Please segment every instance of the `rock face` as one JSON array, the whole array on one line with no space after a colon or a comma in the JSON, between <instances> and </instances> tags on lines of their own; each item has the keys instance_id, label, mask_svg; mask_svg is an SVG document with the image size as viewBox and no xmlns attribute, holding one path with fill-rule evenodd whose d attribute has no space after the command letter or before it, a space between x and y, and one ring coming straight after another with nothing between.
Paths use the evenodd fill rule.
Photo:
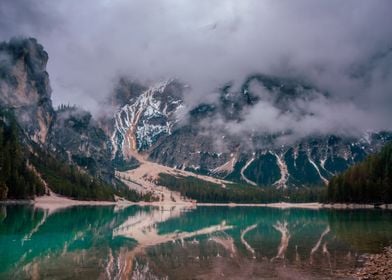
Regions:
<instances>
[{"instance_id":1,"label":"rock face","mask_svg":"<svg viewBox=\"0 0 392 280\"><path fill-rule=\"evenodd\" d=\"M55 112L55 118L52 125L48 139L48 144L51 150L65 158L70 162L73 162L96 176L109 178L114 172L111 162L111 146L109 138L98 124L92 117L90 113L79 108L67 106L60 106Z\"/></svg>"},{"instance_id":2,"label":"rock face","mask_svg":"<svg viewBox=\"0 0 392 280\"><path fill-rule=\"evenodd\" d=\"M49 83L49 77L46 71L46 66L48 59L48 55L40 44L34 39L13 39L8 43L0 43L0 105L14 110L19 122L33 141L40 144L44 144L46 140L54 114L51 101L51 91Z\"/></svg>"},{"instance_id":3,"label":"rock face","mask_svg":"<svg viewBox=\"0 0 392 280\"><path fill-rule=\"evenodd\" d=\"M392 140L392 134L387 132L369 133L358 138L329 135L318 135L299 139L288 145L275 145L279 137L292 135L290 131L283 131L279 133L258 133L253 131L236 134L228 131L222 123L240 123L249 110L263 100L267 100L282 112L289 110L293 102L328 96L315 88L298 81L262 75L255 75L246 79L239 92L232 91L229 84L222 89L220 99L215 103L200 105L180 117L187 120L178 125L180 115L176 113L183 104L181 91L185 89L174 82L167 82L151 88L139 86L139 90L133 96L131 84L122 83L128 89L128 94L121 93L123 98L115 117L115 128L112 138L112 144L117 157L130 157L136 152L147 154L150 160L169 166L249 184L263 186L287 187L318 186L326 184L333 175L346 169L351 165L361 160L369 154L378 150L386 142ZM260 94L251 90L254 83L266 90Z\"/></svg>"},{"instance_id":4,"label":"rock face","mask_svg":"<svg viewBox=\"0 0 392 280\"><path fill-rule=\"evenodd\" d=\"M123 83L118 90L122 98L127 97L126 104L122 105L116 113L114 117L114 129L111 136L112 143L115 155L119 154L127 158L131 158L134 152L147 150L160 138L171 134L173 128L176 124L179 111L183 105L182 94L184 86L174 80L170 80L147 88L130 83Z\"/></svg>"},{"instance_id":5,"label":"rock face","mask_svg":"<svg viewBox=\"0 0 392 280\"><path fill-rule=\"evenodd\" d=\"M111 154L112 146L108 137L89 113L77 108L63 106L57 110L53 109L51 98L51 90L46 66L48 59L48 55L44 50L43 46L37 43L36 39L15 39L0 44L0 106L13 111L24 132L28 138L54 154L56 156L71 163L76 164L90 173L110 181L114 178L114 169L111 163Z\"/></svg>"}]
</instances>

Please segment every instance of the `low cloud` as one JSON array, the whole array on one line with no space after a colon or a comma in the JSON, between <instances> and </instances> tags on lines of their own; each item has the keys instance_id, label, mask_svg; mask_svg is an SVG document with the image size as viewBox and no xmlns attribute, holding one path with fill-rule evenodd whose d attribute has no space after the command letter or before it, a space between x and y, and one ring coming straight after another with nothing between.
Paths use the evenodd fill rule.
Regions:
<instances>
[{"instance_id":1,"label":"low cloud","mask_svg":"<svg viewBox=\"0 0 392 280\"><path fill-rule=\"evenodd\" d=\"M293 103L290 112L282 112L266 99L247 111L241 124L225 124L234 131L253 130L271 132L292 131L292 135L302 136L317 133L361 133L369 129L391 129L392 81L392 34L390 30L392 2L388 0L365 1L357 0L341 1L337 0L325 1L301 0L296 1L254 0L245 1L227 0L200 1L164 0L160 1L92 0L42 0L38 1L15 0L0 2L0 39L7 40L13 36L34 36L44 45L50 56L48 68L51 79L55 104L65 103L76 104L92 111L97 115L101 110L99 103L112 91L119 76L128 76L147 83L175 77L189 84L192 89L185 99L190 108L198 103L217 99L217 88L231 80L237 87L250 73L263 73L305 80L314 85L321 91L328 93L328 99L321 95L306 102L300 101ZM305 111L305 115L298 114Z\"/></svg>"}]
</instances>

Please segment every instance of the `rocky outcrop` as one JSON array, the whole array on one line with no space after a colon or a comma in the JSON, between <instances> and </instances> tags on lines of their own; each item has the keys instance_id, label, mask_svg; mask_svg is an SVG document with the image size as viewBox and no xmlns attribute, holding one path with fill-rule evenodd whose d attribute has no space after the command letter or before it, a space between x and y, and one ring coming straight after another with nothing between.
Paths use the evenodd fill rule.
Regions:
<instances>
[{"instance_id":1,"label":"rocky outcrop","mask_svg":"<svg viewBox=\"0 0 392 280\"><path fill-rule=\"evenodd\" d=\"M25 131L32 140L40 144L45 144L54 115L51 100L51 89L49 83L49 77L46 71L46 66L48 59L48 55L44 50L43 46L37 43L36 39L13 39L6 43L0 43L0 105L4 107L13 109L14 112Z\"/></svg>"},{"instance_id":2,"label":"rocky outcrop","mask_svg":"<svg viewBox=\"0 0 392 280\"><path fill-rule=\"evenodd\" d=\"M75 163L82 168L89 171L93 175L101 177L113 177L114 169L111 163L111 148L110 140L89 112L79 108L70 106L60 106L55 112L55 118L53 122L47 142L50 149L69 161Z\"/></svg>"},{"instance_id":3,"label":"rocky outcrop","mask_svg":"<svg viewBox=\"0 0 392 280\"><path fill-rule=\"evenodd\" d=\"M52 153L55 157L77 165L91 174L105 179L110 182L114 177L114 170L111 160L111 154L112 146L108 137L93 118L90 113L74 107L62 106L57 110L53 109L51 98L51 90L46 66L48 59L48 55L42 46L33 38L27 39L14 39L0 44L0 106L8 110L12 110L24 134L28 139L22 138L26 144L32 141L38 144L43 149Z\"/></svg>"}]
</instances>

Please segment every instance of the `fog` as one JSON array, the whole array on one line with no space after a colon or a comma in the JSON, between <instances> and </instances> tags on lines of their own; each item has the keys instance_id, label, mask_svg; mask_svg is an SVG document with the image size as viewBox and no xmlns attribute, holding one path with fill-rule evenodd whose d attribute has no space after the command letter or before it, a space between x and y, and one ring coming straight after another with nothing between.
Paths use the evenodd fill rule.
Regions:
<instances>
[{"instance_id":1,"label":"fog","mask_svg":"<svg viewBox=\"0 0 392 280\"><path fill-rule=\"evenodd\" d=\"M53 90L54 104L75 104L98 114L102 111L100 103L110 94L121 75L146 83L152 83L174 77L190 85L191 90L186 96L186 103L191 107L201 102L212 101L216 98L217 88L231 80L237 88L249 73L262 73L305 80L324 92L328 92L329 98L319 96L306 102L295 102L290 113L282 113L267 100L261 102L246 112L244 123L239 124L226 124L231 131L254 130L271 132L291 129L295 135L302 136L314 133L361 133L368 130L392 129L392 92L392 30L392 1L331 0L327 1L299 0L294 1L258 0L239 1L235 0L190 1L178 0L143 0L139 1L117 0L5 0L0 3L0 40L7 40L15 36L36 37L49 53L48 69ZM298 117L298 109L308 112L305 117Z\"/></svg>"}]
</instances>

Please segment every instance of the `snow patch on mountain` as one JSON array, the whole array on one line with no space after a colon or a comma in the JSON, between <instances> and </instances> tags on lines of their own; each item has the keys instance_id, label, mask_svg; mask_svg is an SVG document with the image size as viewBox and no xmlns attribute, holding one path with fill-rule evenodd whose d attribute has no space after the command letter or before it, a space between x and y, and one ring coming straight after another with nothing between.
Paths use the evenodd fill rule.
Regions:
<instances>
[{"instance_id":1,"label":"snow patch on mountain","mask_svg":"<svg viewBox=\"0 0 392 280\"><path fill-rule=\"evenodd\" d=\"M308 160L316 170L319 176L324 183L325 184L327 185L328 184L328 180L324 177L322 175L317 165L314 161L310 156L309 154L308 156Z\"/></svg>"},{"instance_id":2,"label":"snow patch on mountain","mask_svg":"<svg viewBox=\"0 0 392 280\"><path fill-rule=\"evenodd\" d=\"M226 162L222 165L212 170L212 174L220 174L222 173L229 174L232 172L233 172L235 164L237 160L235 155L234 154L230 154L231 158ZM217 155L220 156L220 154Z\"/></svg>"},{"instance_id":3,"label":"snow patch on mountain","mask_svg":"<svg viewBox=\"0 0 392 280\"><path fill-rule=\"evenodd\" d=\"M247 183L251 185L257 186L257 183L254 182L246 177L244 173L245 171L255 159L254 155L242 168L240 172L241 176L242 179Z\"/></svg>"},{"instance_id":4,"label":"snow patch on mountain","mask_svg":"<svg viewBox=\"0 0 392 280\"><path fill-rule=\"evenodd\" d=\"M115 115L114 120L115 128L111 138L114 156L119 150L123 156L130 157L134 153L148 148L155 143L158 138L162 135L171 135L173 126L178 122L177 116L178 112L184 107L182 98L179 92L181 92L180 85L173 80L169 80L155 85L149 88L136 97L130 99L128 103L121 107Z\"/></svg>"},{"instance_id":5,"label":"snow patch on mountain","mask_svg":"<svg viewBox=\"0 0 392 280\"><path fill-rule=\"evenodd\" d=\"M276 153L273 153L271 152L276 158L278 166L280 171L280 175L281 175L280 179L273 184L277 186L277 188L286 188L289 175L287 166L284 160L282 154L281 156Z\"/></svg>"}]
</instances>

